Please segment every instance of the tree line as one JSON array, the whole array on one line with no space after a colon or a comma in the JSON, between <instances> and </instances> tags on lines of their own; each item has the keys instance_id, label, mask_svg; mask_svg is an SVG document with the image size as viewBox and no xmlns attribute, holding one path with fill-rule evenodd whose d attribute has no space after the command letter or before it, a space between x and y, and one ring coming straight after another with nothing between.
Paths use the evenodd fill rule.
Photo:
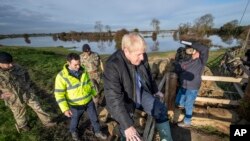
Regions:
<instances>
[{"instance_id":1,"label":"tree line","mask_svg":"<svg viewBox=\"0 0 250 141\"><path fill-rule=\"evenodd\" d=\"M223 39L221 40L226 41L232 39L232 38L243 39L246 37L248 29L250 28L250 25L244 26L239 25L239 24L238 20L233 20L226 23L220 27L218 28L214 28L214 17L210 14L206 14L202 16L196 19L195 19L193 23L184 23L180 24L176 33L175 32L175 36L176 38L179 34L179 39L186 39L188 38L192 40L201 40L205 44L209 46L210 44L211 46L211 41L206 38L207 36L212 35L218 35Z\"/></svg>"}]
</instances>

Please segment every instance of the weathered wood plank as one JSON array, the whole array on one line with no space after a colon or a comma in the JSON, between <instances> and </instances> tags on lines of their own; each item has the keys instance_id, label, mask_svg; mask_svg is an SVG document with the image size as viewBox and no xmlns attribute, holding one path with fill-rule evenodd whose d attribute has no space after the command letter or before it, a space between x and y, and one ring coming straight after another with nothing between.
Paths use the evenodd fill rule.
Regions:
<instances>
[{"instance_id":1,"label":"weathered wood plank","mask_svg":"<svg viewBox=\"0 0 250 141\"><path fill-rule=\"evenodd\" d=\"M147 120L144 131L143 136L143 140L146 141L150 141L148 137L150 133L150 129L152 125L152 124L154 121L152 120L154 120L152 116L148 115Z\"/></svg>"},{"instance_id":2,"label":"weathered wood plank","mask_svg":"<svg viewBox=\"0 0 250 141\"><path fill-rule=\"evenodd\" d=\"M247 82L248 79L246 78L240 78L232 77L218 76L203 76L205 75L201 76L202 80L209 81L215 81L228 82L239 83L243 82Z\"/></svg>"},{"instance_id":3,"label":"weathered wood plank","mask_svg":"<svg viewBox=\"0 0 250 141\"><path fill-rule=\"evenodd\" d=\"M235 100L221 99L213 98L201 97L197 97L195 101L198 102L210 103L223 104L227 105L238 106L239 105L239 101Z\"/></svg>"}]
</instances>

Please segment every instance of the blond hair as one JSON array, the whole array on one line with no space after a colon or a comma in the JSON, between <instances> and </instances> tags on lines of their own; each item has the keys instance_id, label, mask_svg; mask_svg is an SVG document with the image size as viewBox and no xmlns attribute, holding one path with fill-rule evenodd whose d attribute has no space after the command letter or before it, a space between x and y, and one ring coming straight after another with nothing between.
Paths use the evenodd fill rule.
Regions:
<instances>
[{"instance_id":1,"label":"blond hair","mask_svg":"<svg viewBox=\"0 0 250 141\"><path fill-rule=\"evenodd\" d=\"M129 52L133 52L133 51L138 49L142 49L146 50L147 48L146 43L142 36L138 33L132 32L134 33L125 34L122 39L122 49L123 51L126 47L129 51Z\"/></svg>"}]
</instances>

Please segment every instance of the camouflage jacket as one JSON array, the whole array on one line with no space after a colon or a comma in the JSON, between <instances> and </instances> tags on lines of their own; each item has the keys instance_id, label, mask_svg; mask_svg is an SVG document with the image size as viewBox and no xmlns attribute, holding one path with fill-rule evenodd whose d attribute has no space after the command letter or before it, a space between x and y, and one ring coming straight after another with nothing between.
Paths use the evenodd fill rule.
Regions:
<instances>
[{"instance_id":1,"label":"camouflage jacket","mask_svg":"<svg viewBox=\"0 0 250 141\"><path fill-rule=\"evenodd\" d=\"M4 93L5 92L9 92L17 96L14 97L19 99L21 102L22 103L28 99L30 98L30 93L31 93L33 89L31 89L31 81L29 77L28 72L20 66L16 64L14 64L14 66L9 70L4 70L0 69L0 94Z\"/></svg>"},{"instance_id":2,"label":"camouflage jacket","mask_svg":"<svg viewBox=\"0 0 250 141\"><path fill-rule=\"evenodd\" d=\"M89 55L86 53L82 53L80 56L82 66L83 65L84 65L88 72L98 71L100 64L100 58L98 54L94 52L90 52L92 53Z\"/></svg>"}]
</instances>

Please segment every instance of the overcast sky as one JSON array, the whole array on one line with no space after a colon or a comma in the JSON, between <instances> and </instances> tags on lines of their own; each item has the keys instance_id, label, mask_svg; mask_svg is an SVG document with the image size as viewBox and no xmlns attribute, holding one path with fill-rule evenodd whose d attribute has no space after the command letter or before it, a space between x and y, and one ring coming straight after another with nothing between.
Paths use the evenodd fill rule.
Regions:
<instances>
[{"instance_id":1,"label":"overcast sky","mask_svg":"<svg viewBox=\"0 0 250 141\"><path fill-rule=\"evenodd\" d=\"M140 30L152 30L151 21L154 17L160 21L160 28L166 30L171 29L175 29L182 23L189 23L193 24L194 20L206 14L212 14L214 18L214 27L220 27L225 23L236 19L236 20L240 21L248 0L0 0L0 34L25 33L50 33L76 31L94 31L94 26L96 21L100 21L104 26L109 25L112 31L123 28L130 30L137 28ZM250 25L250 3L240 24L241 25Z\"/></svg>"}]
</instances>

